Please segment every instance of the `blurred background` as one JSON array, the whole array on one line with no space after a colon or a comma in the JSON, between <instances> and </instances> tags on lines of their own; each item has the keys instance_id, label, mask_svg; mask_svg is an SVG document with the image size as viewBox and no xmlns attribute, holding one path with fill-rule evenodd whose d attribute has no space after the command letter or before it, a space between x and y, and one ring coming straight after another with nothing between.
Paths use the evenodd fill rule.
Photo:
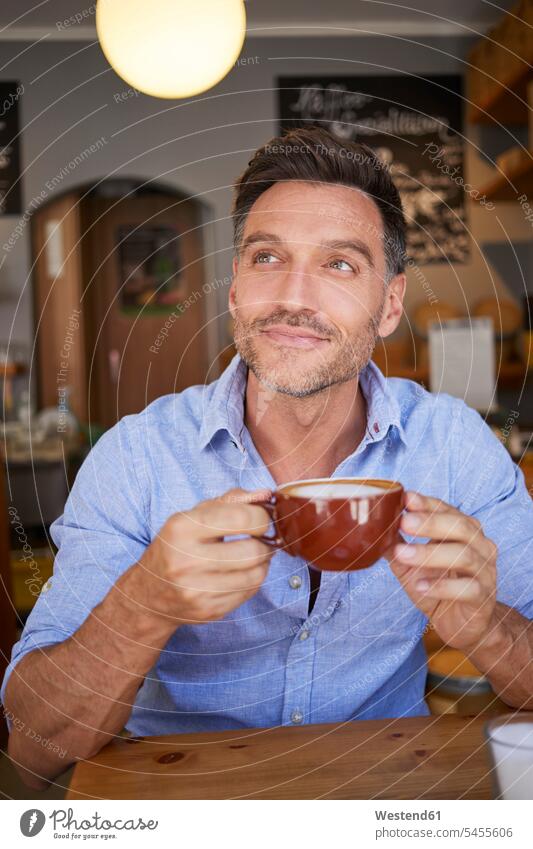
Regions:
<instances>
[{"instance_id":1,"label":"blurred background","mask_svg":"<svg viewBox=\"0 0 533 849\"><path fill-rule=\"evenodd\" d=\"M410 4L372 0L229 2L211 20L204 2L177 3L188 25L169 38L163 3L151 2L146 27L157 48L150 57L128 44L137 4L52 1L35 5L3 0L0 9L0 378L2 384L0 522L0 676L20 628L52 572L54 553L48 526L61 512L80 463L99 436L122 416L139 411L156 397L217 378L234 353L227 301L232 259L231 186L257 147L290 126L322 124L341 138L365 141L388 163L402 196L409 227L406 315L394 336L379 345L373 357L387 375L410 378L431 390L460 396L483 414L533 487L531 313L533 297L533 1L489 3L477 0L448 0L446 11L438 0L411 0ZM489 686L459 655L433 642L429 633L428 703L434 712L498 710ZM172 78L183 88L168 91Z\"/></svg>"}]
</instances>

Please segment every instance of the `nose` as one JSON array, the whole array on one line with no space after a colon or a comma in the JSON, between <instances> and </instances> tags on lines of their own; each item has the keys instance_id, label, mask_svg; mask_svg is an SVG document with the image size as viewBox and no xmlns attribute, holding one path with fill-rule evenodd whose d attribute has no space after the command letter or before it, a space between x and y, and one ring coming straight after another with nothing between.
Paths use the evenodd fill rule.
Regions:
<instances>
[{"instance_id":1,"label":"nose","mask_svg":"<svg viewBox=\"0 0 533 849\"><path fill-rule=\"evenodd\" d=\"M308 309L317 313L320 309L321 296L320 287L320 281L313 275L309 269L303 266L289 268L277 279L276 292L276 301L287 307L292 307L296 310Z\"/></svg>"}]
</instances>

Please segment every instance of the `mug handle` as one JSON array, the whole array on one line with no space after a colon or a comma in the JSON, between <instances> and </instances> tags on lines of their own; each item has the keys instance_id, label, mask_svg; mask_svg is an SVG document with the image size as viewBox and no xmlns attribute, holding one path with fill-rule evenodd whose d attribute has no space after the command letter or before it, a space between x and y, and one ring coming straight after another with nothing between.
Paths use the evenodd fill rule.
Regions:
<instances>
[{"instance_id":1,"label":"mug handle","mask_svg":"<svg viewBox=\"0 0 533 849\"><path fill-rule=\"evenodd\" d=\"M283 545L283 541L276 532L273 536L268 536L265 534L254 538L272 547L277 548ZM275 525L275 505L274 496L271 496L270 500L266 501L259 501L254 503L264 508L270 516L271 522Z\"/></svg>"}]
</instances>

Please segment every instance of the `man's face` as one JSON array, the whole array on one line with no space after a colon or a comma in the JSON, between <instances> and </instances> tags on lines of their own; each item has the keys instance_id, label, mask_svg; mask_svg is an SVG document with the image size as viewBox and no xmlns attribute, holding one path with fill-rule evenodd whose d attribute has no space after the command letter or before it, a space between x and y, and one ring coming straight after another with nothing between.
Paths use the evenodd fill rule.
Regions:
<instances>
[{"instance_id":1,"label":"man's face","mask_svg":"<svg viewBox=\"0 0 533 849\"><path fill-rule=\"evenodd\" d=\"M387 287L381 215L374 202L360 191L345 186L290 181L275 184L260 196L253 206L246 220L241 252L234 264L234 277L230 292L230 307L234 320L235 345L242 357L259 381L275 391L298 397L311 395L326 388L355 378L370 359L378 335L389 334L387 302L391 297Z\"/></svg>"}]
</instances>

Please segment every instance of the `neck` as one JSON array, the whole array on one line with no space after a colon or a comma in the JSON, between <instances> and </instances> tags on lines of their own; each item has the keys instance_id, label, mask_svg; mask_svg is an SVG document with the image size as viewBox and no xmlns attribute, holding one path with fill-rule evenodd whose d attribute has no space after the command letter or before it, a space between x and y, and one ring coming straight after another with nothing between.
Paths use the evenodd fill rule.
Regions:
<instances>
[{"instance_id":1,"label":"neck","mask_svg":"<svg viewBox=\"0 0 533 849\"><path fill-rule=\"evenodd\" d=\"M270 390L260 383L252 372L248 369L245 408L245 423L260 455L278 485L291 480L331 476L341 461L354 451L364 436L367 420L366 403L357 378L348 382L328 388L306 398L296 398Z\"/></svg>"}]
</instances>

